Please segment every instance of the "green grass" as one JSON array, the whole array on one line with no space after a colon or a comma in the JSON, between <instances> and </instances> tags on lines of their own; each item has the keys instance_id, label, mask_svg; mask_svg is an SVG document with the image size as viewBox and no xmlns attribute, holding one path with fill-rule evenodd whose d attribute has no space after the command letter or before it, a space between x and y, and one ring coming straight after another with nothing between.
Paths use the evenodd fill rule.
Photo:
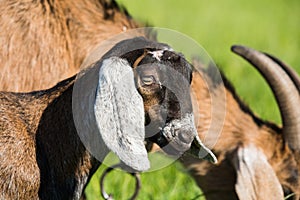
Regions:
<instances>
[{"instance_id":1,"label":"green grass","mask_svg":"<svg viewBox=\"0 0 300 200\"><path fill-rule=\"evenodd\" d=\"M150 172L146 172L141 174L141 178L142 186L139 194L138 199L156 200L157 199L161 200L178 199L178 200L185 199L194 199L200 200L202 195L201 190L197 187L192 178L188 175L187 170L183 168L180 164L162 155L158 154L158 155L151 156L151 162L154 167L157 164L161 166L167 166L158 170L154 169L150 169ZM133 194L135 181L133 177L119 170L116 170L109 173L105 179L104 186L108 194L112 193L115 199L127 199ZM100 199L100 192L99 181L103 171L107 168L102 165L94 176L93 176L91 181L86 190L87 199ZM174 163L168 166L167 163Z\"/></svg>"},{"instance_id":2,"label":"green grass","mask_svg":"<svg viewBox=\"0 0 300 200\"><path fill-rule=\"evenodd\" d=\"M167 28L176 30L189 36L201 44L219 66L235 87L238 93L242 98L253 110L258 115L265 119L273 121L277 123L281 123L278 108L270 90L265 82L262 78L247 62L230 52L230 46L234 44L243 44L275 55L295 68L300 73L300 1L296 0L267 0L263 1L259 0L229 0L225 1L183 0L173 1L175 0L118 0L118 2L125 6L134 18L154 26ZM192 179L187 175L186 171L180 164L176 163L160 170L142 174L142 190L138 199L202 199L201 192L197 187ZM116 199L123 199L130 195L132 185L131 178L126 176L120 172L113 174L107 180L108 187L116 194ZM103 168L101 168L93 178L86 191L88 199L99 199L99 187L98 183L99 177Z\"/></svg>"}]
</instances>

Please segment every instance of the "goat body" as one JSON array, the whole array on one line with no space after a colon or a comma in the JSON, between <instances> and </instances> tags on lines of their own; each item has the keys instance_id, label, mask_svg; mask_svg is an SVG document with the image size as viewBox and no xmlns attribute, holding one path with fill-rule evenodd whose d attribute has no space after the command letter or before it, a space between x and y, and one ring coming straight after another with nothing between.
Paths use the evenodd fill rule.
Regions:
<instances>
[{"instance_id":1,"label":"goat body","mask_svg":"<svg viewBox=\"0 0 300 200\"><path fill-rule=\"evenodd\" d=\"M120 9L114 1L99 0L51 1L27 1L23 2L14 0L1 1L0 8L2 10L0 20L1 29L0 38L1 49L0 50L0 64L1 68L0 81L0 91L30 91L44 89L51 87L60 81L77 73L82 62L102 41L113 35L137 26L126 13L120 11Z\"/></svg>"}]
</instances>

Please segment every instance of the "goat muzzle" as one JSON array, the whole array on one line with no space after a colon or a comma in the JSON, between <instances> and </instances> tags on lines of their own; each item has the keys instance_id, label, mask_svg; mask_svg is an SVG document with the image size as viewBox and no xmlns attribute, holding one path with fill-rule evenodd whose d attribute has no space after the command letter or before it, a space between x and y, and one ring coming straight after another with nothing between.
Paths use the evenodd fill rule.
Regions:
<instances>
[{"instance_id":1,"label":"goat muzzle","mask_svg":"<svg viewBox=\"0 0 300 200\"><path fill-rule=\"evenodd\" d=\"M157 142L167 154L175 156L181 155L185 153L189 153L198 158L208 160L213 163L217 163L217 159L215 155L204 145L198 136L197 132L194 125L193 114L187 114L185 117L179 120L177 119L170 121L160 132L158 137Z\"/></svg>"}]
</instances>

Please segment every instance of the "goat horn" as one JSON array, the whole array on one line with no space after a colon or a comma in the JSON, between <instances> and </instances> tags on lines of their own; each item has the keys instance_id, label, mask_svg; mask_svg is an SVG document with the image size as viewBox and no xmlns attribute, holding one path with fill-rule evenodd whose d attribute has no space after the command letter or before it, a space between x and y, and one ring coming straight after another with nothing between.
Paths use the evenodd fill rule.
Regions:
<instances>
[{"instance_id":1,"label":"goat horn","mask_svg":"<svg viewBox=\"0 0 300 200\"><path fill-rule=\"evenodd\" d=\"M288 143L293 150L300 150L300 109L297 108L300 104L300 99L299 92L297 88L299 83L299 79L295 73L296 72L291 72L290 68L286 65L282 66L280 61L255 50L247 47L241 46L232 46L232 51L246 59L249 62L257 69L266 80L270 86L275 96L278 105L280 110L283 126L283 130L284 138Z\"/></svg>"},{"instance_id":2,"label":"goat horn","mask_svg":"<svg viewBox=\"0 0 300 200\"><path fill-rule=\"evenodd\" d=\"M279 65L281 66L281 67L289 76L290 77L297 88L299 93L300 93L300 78L296 72L289 66L274 56L271 55L267 53L263 53L266 55Z\"/></svg>"}]
</instances>

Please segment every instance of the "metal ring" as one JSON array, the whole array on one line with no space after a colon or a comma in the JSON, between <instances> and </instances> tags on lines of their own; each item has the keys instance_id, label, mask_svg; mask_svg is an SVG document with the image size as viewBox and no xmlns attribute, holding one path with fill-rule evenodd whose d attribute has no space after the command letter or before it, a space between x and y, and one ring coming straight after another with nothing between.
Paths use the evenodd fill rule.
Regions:
<instances>
[{"instance_id":1,"label":"metal ring","mask_svg":"<svg viewBox=\"0 0 300 200\"><path fill-rule=\"evenodd\" d=\"M120 163L107 168L103 173L100 179L100 188L102 197L106 200L113 200L113 195L111 194L107 194L104 188L104 180L107 174L112 171L112 170L116 168L121 167ZM135 200L137 198L139 191L141 187L141 182L139 173L129 173L133 176L134 176L136 181L134 194L128 199L130 200Z\"/></svg>"}]
</instances>

